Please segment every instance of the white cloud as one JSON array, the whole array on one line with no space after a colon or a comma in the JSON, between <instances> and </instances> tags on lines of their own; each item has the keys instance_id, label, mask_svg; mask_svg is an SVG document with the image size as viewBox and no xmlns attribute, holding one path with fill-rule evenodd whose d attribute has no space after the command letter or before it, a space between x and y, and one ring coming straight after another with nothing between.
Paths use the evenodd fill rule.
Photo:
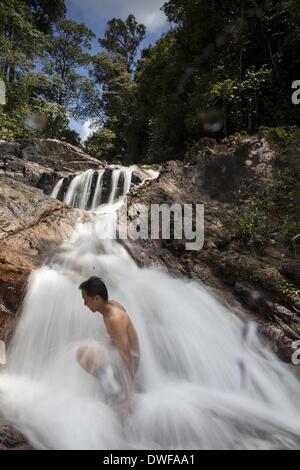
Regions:
<instances>
[{"instance_id":1,"label":"white cloud","mask_svg":"<svg viewBox=\"0 0 300 470\"><path fill-rule=\"evenodd\" d=\"M91 120L86 120L88 121L85 121L81 128L80 133L81 139L84 141L95 131L91 128L92 122Z\"/></svg>"},{"instance_id":2,"label":"white cloud","mask_svg":"<svg viewBox=\"0 0 300 470\"><path fill-rule=\"evenodd\" d=\"M80 16L81 21L89 23L93 18L93 23L103 20L107 21L114 17L120 17L125 19L129 14L133 13L139 22L144 23L147 27L149 32L155 32L163 28L166 22L166 18L164 14L160 9L164 3L164 0L83 0L68 0L68 8L73 15L76 14L78 21Z\"/></svg>"}]
</instances>

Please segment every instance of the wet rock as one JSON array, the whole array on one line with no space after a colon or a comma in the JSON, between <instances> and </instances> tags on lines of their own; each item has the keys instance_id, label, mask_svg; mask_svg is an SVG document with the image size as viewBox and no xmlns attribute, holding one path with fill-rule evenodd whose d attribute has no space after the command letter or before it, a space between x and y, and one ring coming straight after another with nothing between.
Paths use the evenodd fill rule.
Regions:
<instances>
[{"instance_id":1,"label":"wet rock","mask_svg":"<svg viewBox=\"0 0 300 470\"><path fill-rule=\"evenodd\" d=\"M8 344L10 340L12 337L16 324L16 316L9 311L4 305L0 305L0 340L5 342L3 343Z\"/></svg>"},{"instance_id":2,"label":"wet rock","mask_svg":"<svg viewBox=\"0 0 300 470\"><path fill-rule=\"evenodd\" d=\"M87 203L87 210L90 210L92 207L92 205L96 188L96 186L98 182L99 175L98 172L95 171L93 175L92 180L90 194L89 199Z\"/></svg>"},{"instance_id":3,"label":"wet rock","mask_svg":"<svg viewBox=\"0 0 300 470\"><path fill-rule=\"evenodd\" d=\"M112 180L112 169L109 169L109 168L105 170L103 177L103 185L102 189L101 202L103 203L107 203L109 199L110 192Z\"/></svg>"},{"instance_id":4,"label":"wet rock","mask_svg":"<svg viewBox=\"0 0 300 470\"><path fill-rule=\"evenodd\" d=\"M9 426L4 426L0 427L0 450L32 450L31 446L29 445L23 435L16 431L12 428Z\"/></svg>"},{"instance_id":5,"label":"wet rock","mask_svg":"<svg viewBox=\"0 0 300 470\"><path fill-rule=\"evenodd\" d=\"M118 199L123 193L124 186L125 180L125 178L124 173L121 173L120 178L119 176L116 192L116 199Z\"/></svg>"},{"instance_id":6,"label":"wet rock","mask_svg":"<svg viewBox=\"0 0 300 470\"><path fill-rule=\"evenodd\" d=\"M72 174L65 177L63 179L62 185L57 195L56 199L63 201L67 193L69 187L72 181L75 177L76 175L74 174Z\"/></svg>"},{"instance_id":7,"label":"wet rock","mask_svg":"<svg viewBox=\"0 0 300 470\"><path fill-rule=\"evenodd\" d=\"M237 296L240 298L242 302L250 308L258 311L261 309L266 308L266 301L263 293L252 286L248 284L240 282L236 282L234 286L234 290Z\"/></svg>"},{"instance_id":8,"label":"wet rock","mask_svg":"<svg viewBox=\"0 0 300 470\"><path fill-rule=\"evenodd\" d=\"M142 177L137 174L134 172L133 171L131 184L134 186L140 185L143 181Z\"/></svg>"},{"instance_id":9,"label":"wet rock","mask_svg":"<svg viewBox=\"0 0 300 470\"><path fill-rule=\"evenodd\" d=\"M282 266L281 270L282 274L283 274L297 286L300 288L300 261L292 261Z\"/></svg>"}]
</instances>

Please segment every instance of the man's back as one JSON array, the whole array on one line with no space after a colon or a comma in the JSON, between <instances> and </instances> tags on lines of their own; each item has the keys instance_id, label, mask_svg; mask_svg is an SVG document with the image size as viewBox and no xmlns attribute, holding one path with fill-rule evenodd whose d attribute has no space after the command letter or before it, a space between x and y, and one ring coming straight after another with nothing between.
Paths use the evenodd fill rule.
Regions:
<instances>
[{"instance_id":1,"label":"man's back","mask_svg":"<svg viewBox=\"0 0 300 470\"><path fill-rule=\"evenodd\" d=\"M114 345L117 345L121 343L127 344L129 349L132 356L136 355L140 356L140 350L138 336L134 326L128 314L125 309L122 305L115 301L109 301L110 306L109 313L104 320L107 330L109 334Z\"/></svg>"}]
</instances>

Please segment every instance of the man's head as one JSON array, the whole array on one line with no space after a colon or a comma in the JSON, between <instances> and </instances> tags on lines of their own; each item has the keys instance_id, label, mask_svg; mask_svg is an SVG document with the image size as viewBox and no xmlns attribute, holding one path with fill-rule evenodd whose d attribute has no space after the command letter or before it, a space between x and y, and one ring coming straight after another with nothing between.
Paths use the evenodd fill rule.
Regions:
<instances>
[{"instance_id":1,"label":"man's head","mask_svg":"<svg viewBox=\"0 0 300 470\"><path fill-rule=\"evenodd\" d=\"M82 296L84 303L92 312L101 311L101 307L108 301L108 292L106 287L103 281L99 278L94 276L89 279L81 284L79 288L82 292Z\"/></svg>"}]
</instances>

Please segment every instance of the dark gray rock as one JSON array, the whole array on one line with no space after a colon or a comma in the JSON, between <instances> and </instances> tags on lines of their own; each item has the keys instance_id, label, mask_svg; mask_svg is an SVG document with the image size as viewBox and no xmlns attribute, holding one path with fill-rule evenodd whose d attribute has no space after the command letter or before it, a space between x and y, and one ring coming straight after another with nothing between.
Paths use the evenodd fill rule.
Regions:
<instances>
[{"instance_id":1,"label":"dark gray rock","mask_svg":"<svg viewBox=\"0 0 300 470\"><path fill-rule=\"evenodd\" d=\"M284 265L281 269L282 274L283 274L291 280L294 284L300 288L300 261L295 261Z\"/></svg>"},{"instance_id":2,"label":"dark gray rock","mask_svg":"<svg viewBox=\"0 0 300 470\"><path fill-rule=\"evenodd\" d=\"M16 180L41 189L47 194L51 193L57 181L69 174L84 171L91 168L100 169L107 166L106 162L101 162L87 155L80 149L69 144L54 140L48 139L44 140L34 139L28 139L10 143L11 142L0 141L0 174L3 174Z\"/></svg>"}]
</instances>

